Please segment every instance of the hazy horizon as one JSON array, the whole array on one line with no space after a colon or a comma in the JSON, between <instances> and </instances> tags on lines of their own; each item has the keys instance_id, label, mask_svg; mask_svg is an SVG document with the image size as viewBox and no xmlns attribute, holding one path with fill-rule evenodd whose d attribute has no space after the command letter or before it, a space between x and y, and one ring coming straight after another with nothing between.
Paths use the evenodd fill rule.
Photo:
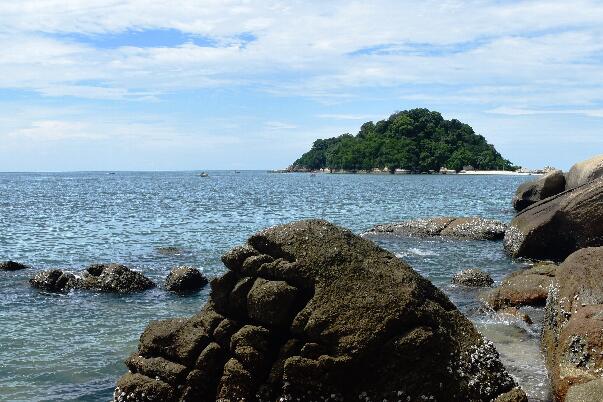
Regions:
<instances>
[{"instance_id":1,"label":"hazy horizon","mask_svg":"<svg viewBox=\"0 0 603 402\"><path fill-rule=\"evenodd\" d=\"M182 1L176 7L160 1L124 0L92 0L80 3L61 0L27 0L0 4L0 107L0 172L260 170L287 167L318 139L357 132L362 122L383 120L396 111L420 107L441 112L445 119L455 118L471 126L512 163L533 169L549 165L566 170L574 163L603 152L603 3L592 1L486 1L366 2Z\"/></svg>"}]
</instances>

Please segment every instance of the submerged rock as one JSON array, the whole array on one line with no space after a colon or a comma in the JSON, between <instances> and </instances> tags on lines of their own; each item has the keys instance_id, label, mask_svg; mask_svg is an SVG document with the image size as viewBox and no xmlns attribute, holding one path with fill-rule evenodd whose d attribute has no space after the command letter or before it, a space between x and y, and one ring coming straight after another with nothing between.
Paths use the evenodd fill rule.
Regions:
<instances>
[{"instance_id":1,"label":"submerged rock","mask_svg":"<svg viewBox=\"0 0 603 402\"><path fill-rule=\"evenodd\" d=\"M457 273L453 276L452 281L453 284L458 284L471 287L487 287L491 286L494 282L492 278L489 274L478 269L468 269Z\"/></svg>"},{"instance_id":2,"label":"submerged rock","mask_svg":"<svg viewBox=\"0 0 603 402\"><path fill-rule=\"evenodd\" d=\"M555 170L535 180L526 182L519 186L513 198L512 203L515 210L520 211L533 204L544 199L562 192L565 190L565 176L561 170Z\"/></svg>"},{"instance_id":3,"label":"submerged rock","mask_svg":"<svg viewBox=\"0 0 603 402\"><path fill-rule=\"evenodd\" d=\"M590 386L577 386L596 380L600 380L603 372L603 247L581 249L569 256L559 267L546 305L542 341L542 345L556 400L581 400L579 399L569 399L589 392ZM564 399L567 393L568 398Z\"/></svg>"},{"instance_id":4,"label":"submerged rock","mask_svg":"<svg viewBox=\"0 0 603 402\"><path fill-rule=\"evenodd\" d=\"M85 289L105 292L126 293L139 292L156 287L153 281L152 281L139 272L134 271L126 266L118 264L96 264L88 267L82 276L81 287Z\"/></svg>"},{"instance_id":5,"label":"submerged rock","mask_svg":"<svg viewBox=\"0 0 603 402\"><path fill-rule=\"evenodd\" d=\"M0 262L0 271L15 271L24 269L28 268L28 266L20 263L9 260L8 261L4 261Z\"/></svg>"},{"instance_id":6,"label":"submerged rock","mask_svg":"<svg viewBox=\"0 0 603 402\"><path fill-rule=\"evenodd\" d=\"M48 292L65 293L79 286L79 279L72 274L58 269L51 269L53 270L39 271L34 277L29 280L30 285L35 288Z\"/></svg>"},{"instance_id":7,"label":"submerged rock","mask_svg":"<svg viewBox=\"0 0 603 402\"><path fill-rule=\"evenodd\" d=\"M520 212L512 221L505 235L504 242L505 250L513 257L522 257L536 259L561 261L571 253L581 248L603 245L603 177L534 204Z\"/></svg>"},{"instance_id":8,"label":"submerged rock","mask_svg":"<svg viewBox=\"0 0 603 402\"><path fill-rule=\"evenodd\" d=\"M173 268L168 275L165 281L165 289L178 293L188 293L197 292L206 285L207 285L208 281L197 268L182 266Z\"/></svg>"},{"instance_id":9,"label":"submerged rock","mask_svg":"<svg viewBox=\"0 0 603 402\"><path fill-rule=\"evenodd\" d=\"M549 289L555 277L557 266L551 263L540 263L528 269L513 272L504 278L498 287L486 293L483 298L489 306L496 310L507 307L526 306L544 306L548 295Z\"/></svg>"},{"instance_id":10,"label":"submerged rock","mask_svg":"<svg viewBox=\"0 0 603 402\"><path fill-rule=\"evenodd\" d=\"M163 247L156 247L155 249L158 254L165 255L178 255L182 253L184 251L180 248L175 246L167 246Z\"/></svg>"},{"instance_id":11,"label":"submerged rock","mask_svg":"<svg viewBox=\"0 0 603 402\"><path fill-rule=\"evenodd\" d=\"M417 236L421 237L440 236L459 239L482 240L499 240L503 238L506 230L506 225L500 221L476 217L434 217L436 218L419 219L399 222L397 223L377 225L367 232L374 234L388 233L398 235Z\"/></svg>"},{"instance_id":12,"label":"submerged rock","mask_svg":"<svg viewBox=\"0 0 603 402\"><path fill-rule=\"evenodd\" d=\"M525 396L505 370L492 344L482 338L469 320L462 315L443 293L398 258L370 242L325 221L311 220L274 227L253 235L245 245L234 249L222 257L228 270L223 276L213 280L211 296L201 312L191 318L157 321L150 324L141 336L138 351L125 362L130 371L119 380L114 394L117 401L140 401L153 398L165 401L266 400L361 400L524 401Z\"/></svg>"},{"instance_id":13,"label":"submerged rock","mask_svg":"<svg viewBox=\"0 0 603 402\"><path fill-rule=\"evenodd\" d=\"M598 178L603 177L603 153L587 160L578 163L572 166L566 177L566 188L569 189L575 188Z\"/></svg>"}]
</instances>

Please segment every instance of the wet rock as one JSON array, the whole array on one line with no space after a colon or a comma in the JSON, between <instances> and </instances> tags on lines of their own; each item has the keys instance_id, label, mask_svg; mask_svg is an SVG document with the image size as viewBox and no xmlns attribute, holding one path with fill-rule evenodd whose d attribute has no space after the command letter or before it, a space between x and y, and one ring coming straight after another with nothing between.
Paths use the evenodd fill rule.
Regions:
<instances>
[{"instance_id":1,"label":"wet rock","mask_svg":"<svg viewBox=\"0 0 603 402\"><path fill-rule=\"evenodd\" d=\"M573 387L601 378L603 369L603 247L581 249L568 257L559 267L546 305L542 341L542 346L553 388L556 399L562 401Z\"/></svg>"},{"instance_id":2,"label":"wet rock","mask_svg":"<svg viewBox=\"0 0 603 402\"><path fill-rule=\"evenodd\" d=\"M499 221L477 217L438 217L434 218L412 220L389 224L377 225L368 231L367 234L391 234L423 237L436 236L440 236L458 239L481 240L499 240L503 238L506 230L506 225Z\"/></svg>"},{"instance_id":3,"label":"wet rock","mask_svg":"<svg viewBox=\"0 0 603 402\"><path fill-rule=\"evenodd\" d=\"M517 307L505 307L498 310L497 313L498 315L503 317L506 316L521 320L522 321L529 325L533 324L533 322L529 315L523 312Z\"/></svg>"},{"instance_id":4,"label":"wet rock","mask_svg":"<svg viewBox=\"0 0 603 402\"><path fill-rule=\"evenodd\" d=\"M168 275L165 281L165 289L178 293L191 293L196 292L208 284L208 281L197 268L182 266L173 268Z\"/></svg>"},{"instance_id":5,"label":"wet rock","mask_svg":"<svg viewBox=\"0 0 603 402\"><path fill-rule=\"evenodd\" d=\"M155 249L158 254L165 255L177 255L182 254L183 250L181 248L174 246L167 246L163 247L156 247Z\"/></svg>"},{"instance_id":6,"label":"wet rock","mask_svg":"<svg viewBox=\"0 0 603 402\"><path fill-rule=\"evenodd\" d=\"M452 283L472 287L487 287L491 286L494 282L490 275L478 269L468 269L463 271L462 271L455 274L452 279Z\"/></svg>"},{"instance_id":7,"label":"wet rock","mask_svg":"<svg viewBox=\"0 0 603 402\"><path fill-rule=\"evenodd\" d=\"M79 286L79 279L72 274L58 269L51 269L53 270L39 271L34 277L29 280L30 285L35 288L45 291L50 292L65 293Z\"/></svg>"},{"instance_id":8,"label":"wet rock","mask_svg":"<svg viewBox=\"0 0 603 402\"><path fill-rule=\"evenodd\" d=\"M526 395L521 388L517 387L512 390L496 398L493 402L528 402L528 399Z\"/></svg>"},{"instance_id":9,"label":"wet rock","mask_svg":"<svg viewBox=\"0 0 603 402\"><path fill-rule=\"evenodd\" d=\"M557 266L551 263L541 263L529 268L513 272L503 279L500 286L486 293L483 298L488 305L496 310L512 306L544 306L548 296L549 289L555 277Z\"/></svg>"},{"instance_id":10,"label":"wet rock","mask_svg":"<svg viewBox=\"0 0 603 402\"><path fill-rule=\"evenodd\" d=\"M601 178L534 204L518 213L511 223L505 235L504 242L505 250L513 257L523 257L532 259L561 261L571 253L581 248L603 245L603 182Z\"/></svg>"},{"instance_id":11,"label":"wet rock","mask_svg":"<svg viewBox=\"0 0 603 402\"><path fill-rule=\"evenodd\" d=\"M603 153L587 160L578 163L572 166L566 177L566 185L567 189L575 188L598 178L603 177Z\"/></svg>"},{"instance_id":12,"label":"wet rock","mask_svg":"<svg viewBox=\"0 0 603 402\"><path fill-rule=\"evenodd\" d=\"M20 263L9 260L8 261L4 261L0 262L0 271L15 271L24 269L28 268L28 266Z\"/></svg>"},{"instance_id":13,"label":"wet rock","mask_svg":"<svg viewBox=\"0 0 603 402\"><path fill-rule=\"evenodd\" d=\"M117 264L95 264L87 268L82 277L81 287L85 289L105 292L124 293L140 292L152 288L156 286L153 282L142 274L131 269L123 265Z\"/></svg>"},{"instance_id":14,"label":"wet rock","mask_svg":"<svg viewBox=\"0 0 603 402\"><path fill-rule=\"evenodd\" d=\"M577 384L571 387L568 391L565 398L565 402L589 402L601 400L603 393L603 378L599 378L582 384Z\"/></svg>"},{"instance_id":15,"label":"wet rock","mask_svg":"<svg viewBox=\"0 0 603 402\"><path fill-rule=\"evenodd\" d=\"M565 176L561 170L555 170L535 180L526 182L519 186L513 198L512 203L515 210L520 211L533 204L551 196L561 193L565 190Z\"/></svg>"},{"instance_id":16,"label":"wet rock","mask_svg":"<svg viewBox=\"0 0 603 402\"><path fill-rule=\"evenodd\" d=\"M523 394L503 367L492 344L483 339L473 326L439 290L395 256L372 243L325 221L310 220L270 228L251 237L246 245L227 253L223 258L229 270L222 277L212 281L212 293L203 310L192 318L167 320L151 323L141 336L137 360L128 364L132 372L119 379L116 394L128 396L133 402L156 396L165 401L188 400L202 401L229 400L373 400L419 400L424 397L439 400L488 401L507 395L499 401L515 401ZM166 372L156 372L163 365Z\"/></svg>"}]
</instances>

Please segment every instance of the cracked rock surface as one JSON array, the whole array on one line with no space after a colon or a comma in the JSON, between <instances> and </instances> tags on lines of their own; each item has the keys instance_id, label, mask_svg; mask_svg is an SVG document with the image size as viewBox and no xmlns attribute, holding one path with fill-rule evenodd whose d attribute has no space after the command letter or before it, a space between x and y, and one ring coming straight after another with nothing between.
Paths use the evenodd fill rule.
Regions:
<instances>
[{"instance_id":1,"label":"cracked rock surface","mask_svg":"<svg viewBox=\"0 0 603 402\"><path fill-rule=\"evenodd\" d=\"M251 236L246 244L235 248L222 257L228 272L212 281L211 297L201 311L192 317L152 322L141 335L138 351L125 361L130 371L117 382L114 396L115 401L199 401L360 400L525 401L525 396L504 368L493 345L482 338L470 321L461 314L442 292L396 257L373 243L325 221L308 220L270 228Z\"/></svg>"},{"instance_id":2,"label":"cracked rock surface","mask_svg":"<svg viewBox=\"0 0 603 402\"><path fill-rule=\"evenodd\" d=\"M458 239L477 240L499 240L503 239L507 226L503 223L499 221L477 217L436 217L430 218L411 220L388 224L377 225L369 230L366 234L388 234L414 236L421 237L440 236Z\"/></svg>"},{"instance_id":3,"label":"cracked rock surface","mask_svg":"<svg viewBox=\"0 0 603 402\"><path fill-rule=\"evenodd\" d=\"M581 249L569 256L559 267L547 301L542 338L542 346L556 399L560 401L569 400L565 394L577 387L571 394L581 394L583 390L589 390L591 386L579 386L603 378L603 283L601 279L603 274L603 247Z\"/></svg>"}]
</instances>

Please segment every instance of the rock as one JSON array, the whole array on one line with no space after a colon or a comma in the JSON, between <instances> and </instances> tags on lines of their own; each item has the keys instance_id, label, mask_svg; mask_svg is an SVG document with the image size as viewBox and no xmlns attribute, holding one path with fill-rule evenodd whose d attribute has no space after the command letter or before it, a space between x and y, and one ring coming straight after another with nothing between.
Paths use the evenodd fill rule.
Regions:
<instances>
[{"instance_id":1,"label":"rock","mask_svg":"<svg viewBox=\"0 0 603 402\"><path fill-rule=\"evenodd\" d=\"M455 274L452 279L452 283L472 287L487 287L491 286L494 282L490 275L478 269L468 269Z\"/></svg>"},{"instance_id":2,"label":"rock","mask_svg":"<svg viewBox=\"0 0 603 402\"><path fill-rule=\"evenodd\" d=\"M498 310L497 313L500 316L506 316L518 319L524 322L529 325L533 324L533 322L529 315L523 312L517 307L505 307L503 308Z\"/></svg>"},{"instance_id":3,"label":"rock","mask_svg":"<svg viewBox=\"0 0 603 402\"><path fill-rule=\"evenodd\" d=\"M155 249L158 254L165 255L178 255L182 253L184 251L180 248L175 246L167 246L163 247L156 247Z\"/></svg>"},{"instance_id":4,"label":"rock","mask_svg":"<svg viewBox=\"0 0 603 402\"><path fill-rule=\"evenodd\" d=\"M79 280L73 274L57 269L51 269L53 270L39 271L34 277L29 280L30 285L35 288L48 292L65 293L79 286Z\"/></svg>"},{"instance_id":5,"label":"rock","mask_svg":"<svg viewBox=\"0 0 603 402\"><path fill-rule=\"evenodd\" d=\"M486 293L483 298L486 303L495 310L497 310L507 307L530 306L544 306L547 298L549 289L554 279L557 266L551 263L541 263L529 268L513 272L503 279L500 286Z\"/></svg>"},{"instance_id":6,"label":"rock","mask_svg":"<svg viewBox=\"0 0 603 402\"><path fill-rule=\"evenodd\" d=\"M520 387L516 387L510 391L497 397L493 402L528 402L528 399L526 395Z\"/></svg>"},{"instance_id":7,"label":"rock","mask_svg":"<svg viewBox=\"0 0 603 402\"><path fill-rule=\"evenodd\" d=\"M603 153L587 160L578 163L572 166L566 177L566 188L569 189L575 188L598 178L603 177Z\"/></svg>"},{"instance_id":8,"label":"rock","mask_svg":"<svg viewBox=\"0 0 603 402\"><path fill-rule=\"evenodd\" d=\"M515 210L520 211L533 204L544 199L562 192L565 190L565 176L561 170L555 170L535 180L526 182L519 186L513 198L512 203Z\"/></svg>"},{"instance_id":9,"label":"rock","mask_svg":"<svg viewBox=\"0 0 603 402\"><path fill-rule=\"evenodd\" d=\"M581 248L603 245L603 177L544 200L530 206L518 213L511 223L505 235L504 242L505 249L513 258L522 257L534 259L561 261L571 253Z\"/></svg>"},{"instance_id":10,"label":"rock","mask_svg":"<svg viewBox=\"0 0 603 402\"><path fill-rule=\"evenodd\" d=\"M568 391L565 398L565 402L589 402L601 400L603 396L603 378L599 378L582 384L573 385Z\"/></svg>"},{"instance_id":11,"label":"rock","mask_svg":"<svg viewBox=\"0 0 603 402\"><path fill-rule=\"evenodd\" d=\"M28 268L28 266L20 263L9 260L7 261L0 262L0 271L15 271L24 269Z\"/></svg>"},{"instance_id":12,"label":"rock","mask_svg":"<svg viewBox=\"0 0 603 402\"><path fill-rule=\"evenodd\" d=\"M434 218L412 220L389 224L377 225L368 231L367 234L379 234L388 233L398 235L416 236L420 237L439 236L461 239L478 240L499 240L503 238L506 230L506 225L499 221L477 217L438 217Z\"/></svg>"},{"instance_id":13,"label":"rock","mask_svg":"<svg viewBox=\"0 0 603 402\"><path fill-rule=\"evenodd\" d=\"M153 282L142 274L132 270L124 265L116 264L96 264L88 267L82 276L81 287L85 289L106 292L124 293L139 292L152 288L156 286Z\"/></svg>"},{"instance_id":14,"label":"rock","mask_svg":"<svg viewBox=\"0 0 603 402\"><path fill-rule=\"evenodd\" d=\"M188 293L197 292L206 285L207 285L208 281L201 273L198 269L185 266L172 268L165 281L165 289L178 293Z\"/></svg>"},{"instance_id":15,"label":"rock","mask_svg":"<svg viewBox=\"0 0 603 402\"><path fill-rule=\"evenodd\" d=\"M124 400L138 401L155 397L166 401L189 400L202 401L231 400L409 400L490 401L523 401L524 394L505 370L492 344L482 338L469 320L462 315L443 293L395 256L372 243L325 221L311 220L274 227L253 235L245 246L235 248L222 258L229 270L222 276L211 281L212 292L201 312L190 318L152 322L141 336L138 351L128 365L131 371L119 380L115 394Z\"/></svg>"},{"instance_id":16,"label":"rock","mask_svg":"<svg viewBox=\"0 0 603 402\"><path fill-rule=\"evenodd\" d=\"M554 393L556 400L563 401L567 393L579 384L583 384L601 378L603 368L603 247L581 249L569 256L559 267L547 301L542 338L542 346ZM578 395L591 388L585 387L578 388L571 394Z\"/></svg>"}]
</instances>

